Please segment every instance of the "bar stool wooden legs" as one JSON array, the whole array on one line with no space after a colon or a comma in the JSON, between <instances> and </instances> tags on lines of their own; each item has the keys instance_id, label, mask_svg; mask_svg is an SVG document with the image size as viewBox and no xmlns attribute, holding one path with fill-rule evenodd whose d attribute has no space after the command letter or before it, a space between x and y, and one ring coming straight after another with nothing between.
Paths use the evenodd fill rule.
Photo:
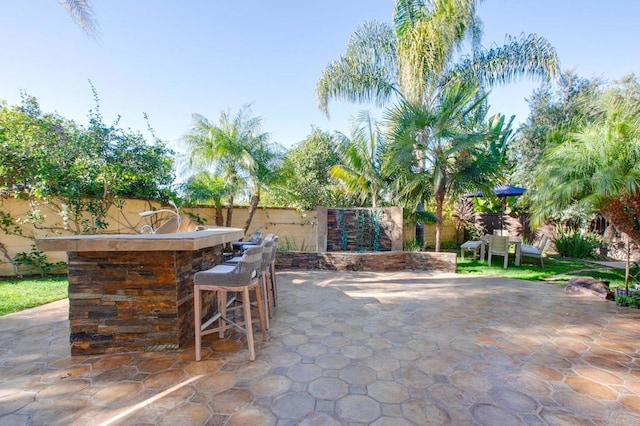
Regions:
<instances>
[{"instance_id":1,"label":"bar stool wooden legs","mask_svg":"<svg viewBox=\"0 0 640 426\"><path fill-rule=\"evenodd\" d=\"M266 318L262 296L261 269L263 255L261 246L257 246L248 249L236 265L218 265L208 270L199 272L194 275L195 357L198 362L201 358L201 338L205 335L218 332L220 337L224 337L224 330L234 327L246 333L250 359L255 360L253 329L251 313L250 291L254 289L263 337L263 340L267 340L267 333ZM243 323L237 323L227 317L228 302L227 297L228 292L241 292L244 317ZM218 311L202 324L202 291L212 291L216 293ZM216 322L218 322L218 326L214 328L207 328Z\"/></svg>"}]
</instances>

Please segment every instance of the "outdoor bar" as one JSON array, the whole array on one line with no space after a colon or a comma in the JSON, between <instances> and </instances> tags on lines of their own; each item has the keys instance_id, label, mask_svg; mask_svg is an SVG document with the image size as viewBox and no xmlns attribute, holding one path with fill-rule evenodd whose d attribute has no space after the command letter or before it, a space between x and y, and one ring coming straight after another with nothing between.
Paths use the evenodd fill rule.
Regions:
<instances>
[{"instance_id":1,"label":"outdoor bar","mask_svg":"<svg viewBox=\"0 0 640 426\"><path fill-rule=\"evenodd\" d=\"M236 228L213 228L192 232L165 234L116 235L85 235L41 238L36 240L40 251L67 251L68 261L70 339L72 355L83 355L138 351L159 351L181 347L194 338L193 295L193 274L222 263L223 244L241 239L244 230Z\"/></svg>"}]
</instances>

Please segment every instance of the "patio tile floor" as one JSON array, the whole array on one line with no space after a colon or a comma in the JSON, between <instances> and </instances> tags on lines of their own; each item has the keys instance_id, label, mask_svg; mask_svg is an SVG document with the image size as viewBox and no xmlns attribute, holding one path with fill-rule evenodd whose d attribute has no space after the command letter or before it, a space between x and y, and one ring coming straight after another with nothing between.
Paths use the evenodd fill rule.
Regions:
<instances>
[{"instance_id":1,"label":"patio tile floor","mask_svg":"<svg viewBox=\"0 0 640 426\"><path fill-rule=\"evenodd\" d=\"M640 425L640 312L595 299L565 295L561 288L549 284L441 273L292 271L278 273L279 305L267 343L257 333L256 362L249 362L246 344L236 336L221 340L207 335L202 360L195 363L193 345L176 351L70 357L66 300L0 317L0 425L127 425L132 424L207 425L424 425L435 424L520 425L529 424Z\"/></svg>"}]
</instances>

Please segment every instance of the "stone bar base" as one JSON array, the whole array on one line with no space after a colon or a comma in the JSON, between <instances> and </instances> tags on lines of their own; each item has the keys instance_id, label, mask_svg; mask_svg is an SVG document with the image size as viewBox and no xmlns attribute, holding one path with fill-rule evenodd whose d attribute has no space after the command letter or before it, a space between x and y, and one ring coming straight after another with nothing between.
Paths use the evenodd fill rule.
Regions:
<instances>
[{"instance_id":1,"label":"stone bar base","mask_svg":"<svg viewBox=\"0 0 640 426\"><path fill-rule=\"evenodd\" d=\"M456 272L456 253L415 252L393 251L391 252L367 252L363 253L345 252L327 252L323 253L311 252L277 252L276 269L311 269L355 271L386 271L409 270L433 270L447 272Z\"/></svg>"},{"instance_id":2,"label":"stone bar base","mask_svg":"<svg viewBox=\"0 0 640 426\"><path fill-rule=\"evenodd\" d=\"M112 251L68 252L70 341L72 355L83 355L135 351L148 351L178 348L192 340L194 335L193 300L193 275L197 272L222 263L222 244L193 251L166 251L136 252Z\"/></svg>"}]
</instances>

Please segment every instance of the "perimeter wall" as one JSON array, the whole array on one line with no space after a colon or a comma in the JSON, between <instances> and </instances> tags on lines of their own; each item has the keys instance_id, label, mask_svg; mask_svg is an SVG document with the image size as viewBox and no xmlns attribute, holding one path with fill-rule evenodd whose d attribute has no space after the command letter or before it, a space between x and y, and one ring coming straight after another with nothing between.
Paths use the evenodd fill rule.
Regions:
<instances>
[{"instance_id":1,"label":"perimeter wall","mask_svg":"<svg viewBox=\"0 0 640 426\"><path fill-rule=\"evenodd\" d=\"M293 209L268 207L257 209L247 234L260 230L265 234L272 233L280 236L280 249L294 251L317 251L317 211L297 211ZM61 235L72 235L73 233L65 229L64 218L57 214L52 205L43 205L38 207L37 213L43 220L37 227L26 223L8 233L0 229L0 276L11 276L16 275L15 267L10 263L8 257L14 258L19 252L27 253L31 251L34 238ZM173 216L169 214L159 214L150 218L141 218L137 213L147 210L164 208L158 203L152 203L143 200L127 199L120 208L110 208L107 217L108 227L101 233L114 234L127 234L138 233L143 224L152 224L156 229L159 224ZM0 212L23 222L34 213L26 200L11 199L0 199ZM214 225L214 209L210 207L182 208L181 214L193 213L203 220L204 225ZM247 207L234 207L232 215L232 227L242 228L247 218ZM455 227L450 223L446 223L443 230L443 242L453 245L456 241ZM425 228L425 241L428 247L433 247L435 236L435 226L428 224ZM46 252L49 262L67 261L65 252ZM415 237L414 226L405 222L404 231L404 241Z\"/></svg>"}]
</instances>

